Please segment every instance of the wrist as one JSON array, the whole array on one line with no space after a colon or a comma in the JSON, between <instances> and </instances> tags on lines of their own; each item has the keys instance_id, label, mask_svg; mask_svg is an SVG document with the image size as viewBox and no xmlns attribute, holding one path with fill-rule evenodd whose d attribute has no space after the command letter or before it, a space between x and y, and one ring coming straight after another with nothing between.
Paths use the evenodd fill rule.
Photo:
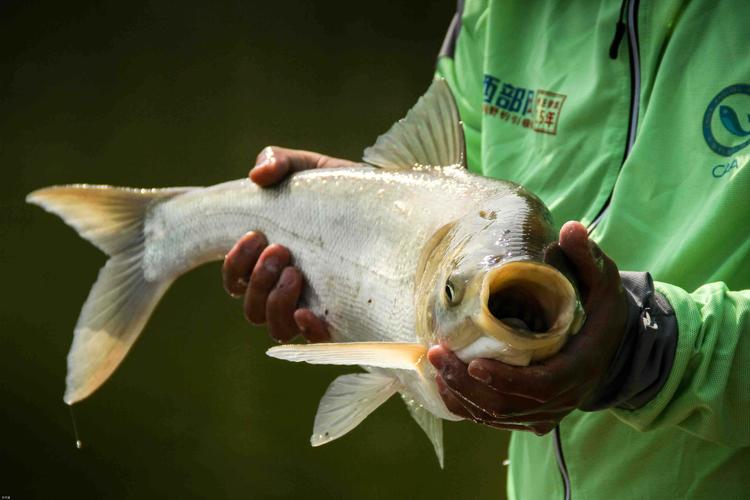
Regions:
<instances>
[{"instance_id":1,"label":"wrist","mask_svg":"<svg viewBox=\"0 0 750 500\"><path fill-rule=\"evenodd\" d=\"M677 339L677 325L675 315L669 302L660 294L654 290L653 281L648 273L621 272L621 277L628 304L628 317L623 335L619 346L602 380L581 410L592 411L615 407L633 410L641 407L653 398L665 383L671 369L675 354Z\"/></svg>"}]
</instances>

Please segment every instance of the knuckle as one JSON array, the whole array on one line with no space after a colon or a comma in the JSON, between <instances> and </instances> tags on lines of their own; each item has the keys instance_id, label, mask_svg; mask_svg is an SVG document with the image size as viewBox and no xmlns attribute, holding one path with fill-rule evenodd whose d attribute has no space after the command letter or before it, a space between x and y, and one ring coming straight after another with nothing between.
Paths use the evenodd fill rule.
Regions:
<instances>
[{"instance_id":1,"label":"knuckle","mask_svg":"<svg viewBox=\"0 0 750 500\"><path fill-rule=\"evenodd\" d=\"M319 169L317 168L325 168L331 166L333 159L330 157L326 155L319 155L314 164L313 168Z\"/></svg>"}]
</instances>

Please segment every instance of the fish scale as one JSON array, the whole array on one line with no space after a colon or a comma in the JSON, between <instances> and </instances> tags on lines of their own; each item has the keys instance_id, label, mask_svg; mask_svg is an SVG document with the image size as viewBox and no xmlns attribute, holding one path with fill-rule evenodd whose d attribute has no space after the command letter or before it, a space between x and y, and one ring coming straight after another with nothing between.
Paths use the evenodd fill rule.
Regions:
<instances>
[{"instance_id":1,"label":"fish scale","mask_svg":"<svg viewBox=\"0 0 750 500\"><path fill-rule=\"evenodd\" d=\"M428 171L397 175L371 167L360 167L302 172L284 185L267 192L247 180L235 181L204 189L198 189L156 205L146 224L146 274L154 281L173 278L200 264L224 255L242 235L251 230L262 229L269 240L294 249L295 264L303 270L307 283L303 301L328 321L334 339L352 341L372 339L415 341L413 292L418 258L427 239L448 218L459 216L476 201L466 199L457 203L456 188L448 184L439 190L433 189L437 181ZM409 218L403 217L404 208L412 214ZM380 290L388 290L387 297Z\"/></svg>"}]
</instances>

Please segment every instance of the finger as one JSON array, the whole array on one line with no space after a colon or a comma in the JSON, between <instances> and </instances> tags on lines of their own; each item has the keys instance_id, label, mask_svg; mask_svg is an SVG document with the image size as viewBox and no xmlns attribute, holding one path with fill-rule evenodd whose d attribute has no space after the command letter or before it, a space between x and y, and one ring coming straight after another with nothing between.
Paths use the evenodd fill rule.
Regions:
<instances>
[{"instance_id":1,"label":"finger","mask_svg":"<svg viewBox=\"0 0 750 500\"><path fill-rule=\"evenodd\" d=\"M540 405L537 401L525 397L500 393L496 391L489 385L470 376L467 370L467 365L462 362L450 351L441 346L430 348L428 355L429 361L435 366L445 382L454 392L454 394L465 402L494 417L504 417L527 413L536 409Z\"/></svg>"},{"instance_id":2,"label":"finger","mask_svg":"<svg viewBox=\"0 0 750 500\"><path fill-rule=\"evenodd\" d=\"M604 287L617 272L616 266L601 250L593 241L589 240L586 228L579 222L571 221L564 224L560 232L559 246L569 259L576 270L576 274L585 296Z\"/></svg>"},{"instance_id":3,"label":"finger","mask_svg":"<svg viewBox=\"0 0 750 500\"><path fill-rule=\"evenodd\" d=\"M454 414L469 420L476 420L475 416L470 412L468 410L464 404L453 392L440 375L436 375L435 378L438 388L439 393L449 411Z\"/></svg>"},{"instance_id":4,"label":"finger","mask_svg":"<svg viewBox=\"0 0 750 500\"><path fill-rule=\"evenodd\" d=\"M252 272L245 296L244 310L247 320L255 324L263 324L266 320L266 303L268 295L276 284L283 270L291 261L291 255L285 247L277 244L272 244L262 251Z\"/></svg>"},{"instance_id":5,"label":"finger","mask_svg":"<svg viewBox=\"0 0 750 500\"><path fill-rule=\"evenodd\" d=\"M266 307L266 315L269 333L271 337L281 342L286 342L298 335L299 331L293 317L302 289L303 280L300 271L293 267L289 266L284 268L276 285L268 296Z\"/></svg>"},{"instance_id":6,"label":"finger","mask_svg":"<svg viewBox=\"0 0 750 500\"><path fill-rule=\"evenodd\" d=\"M479 420L478 423L498 429L512 431L523 431L530 432L533 430L525 425L516 424L500 423L492 421L483 421Z\"/></svg>"},{"instance_id":7,"label":"finger","mask_svg":"<svg viewBox=\"0 0 750 500\"><path fill-rule=\"evenodd\" d=\"M295 172L310 169L349 165L355 164L347 160L340 159L308 151L288 149L276 146L268 146L262 150L256 159L256 164L250 172L249 176L252 181L262 186L269 186L282 180L288 175Z\"/></svg>"},{"instance_id":8,"label":"finger","mask_svg":"<svg viewBox=\"0 0 750 500\"><path fill-rule=\"evenodd\" d=\"M567 410L565 411L555 411L532 413L525 415L520 415L504 417L490 417L490 421L497 423L506 423L511 424L532 426L552 422L557 422L573 410Z\"/></svg>"},{"instance_id":9,"label":"finger","mask_svg":"<svg viewBox=\"0 0 750 500\"><path fill-rule=\"evenodd\" d=\"M550 358L539 364L522 367L508 365L498 361L479 358L470 362L467 371L468 375L479 383L484 384L497 393L511 397L517 397L532 400L538 404L530 406L532 410L539 410L539 404L550 403L569 390L575 383L573 373L569 366L569 360L559 355Z\"/></svg>"},{"instance_id":10,"label":"finger","mask_svg":"<svg viewBox=\"0 0 750 500\"><path fill-rule=\"evenodd\" d=\"M554 242L546 247L544 250L544 262L556 268L557 269L572 281L575 279L575 275L573 263L570 260L560 246L558 242Z\"/></svg>"},{"instance_id":11,"label":"finger","mask_svg":"<svg viewBox=\"0 0 750 500\"><path fill-rule=\"evenodd\" d=\"M308 309L299 309L294 312L294 320L300 332L308 342L314 343L327 341L331 338L326 325L325 321L320 318L312 311Z\"/></svg>"},{"instance_id":12,"label":"finger","mask_svg":"<svg viewBox=\"0 0 750 500\"><path fill-rule=\"evenodd\" d=\"M445 382L439 374L435 379L440 393L446 405L451 412L466 419L479 423L501 429L530 431L537 432L541 430L548 432L546 429L548 423L553 423L552 428L569 412L548 412L525 416L518 417L496 418L471 406L464 403Z\"/></svg>"},{"instance_id":13,"label":"finger","mask_svg":"<svg viewBox=\"0 0 750 500\"><path fill-rule=\"evenodd\" d=\"M241 297L246 291L251 273L262 251L268 244L267 240L263 234L259 232L249 232L241 238L227 254L225 257L222 269L223 286L230 295L236 298Z\"/></svg>"}]
</instances>

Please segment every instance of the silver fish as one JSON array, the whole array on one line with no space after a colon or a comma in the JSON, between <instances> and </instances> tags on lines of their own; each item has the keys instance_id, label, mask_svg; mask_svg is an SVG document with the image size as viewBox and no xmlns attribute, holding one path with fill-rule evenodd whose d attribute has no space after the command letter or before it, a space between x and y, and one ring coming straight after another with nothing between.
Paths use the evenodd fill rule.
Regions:
<instances>
[{"instance_id":1,"label":"silver fish","mask_svg":"<svg viewBox=\"0 0 750 500\"><path fill-rule=\"evenodd\" d=\"M158 301L177 277L205 262L221 259L241 236L251 230L262 230L270 240L290 247L306 281L302 304L326 318L333 342L310 345L288 345L271 348L267 354L280 359L327 364L361 365L366 371L335 378L321 400L310 442L316 447L346 434L396 392L401 394L413 417L428 435L443 465L442 420L459 420L444 405L434 380L434 370L425 358L428 347L443 342L466 362L481 356L520 366L555 354L582 323L583 314L574 285L560 270L543 262L545 249L556 238L548 210L537 197L517 185L471 174L465 169L463 132L454 100L446 83L437 79L407 115L364 152L364 163L357 167L300 171L273 189L262 189L245 179L205 188L138 189L85 185L55 186L28 194L27 201L56 214L109 256L80 313L68 359L65 400L70 405L90 395L111 375L138 337Z\"/></svg>"}]
</instances>

